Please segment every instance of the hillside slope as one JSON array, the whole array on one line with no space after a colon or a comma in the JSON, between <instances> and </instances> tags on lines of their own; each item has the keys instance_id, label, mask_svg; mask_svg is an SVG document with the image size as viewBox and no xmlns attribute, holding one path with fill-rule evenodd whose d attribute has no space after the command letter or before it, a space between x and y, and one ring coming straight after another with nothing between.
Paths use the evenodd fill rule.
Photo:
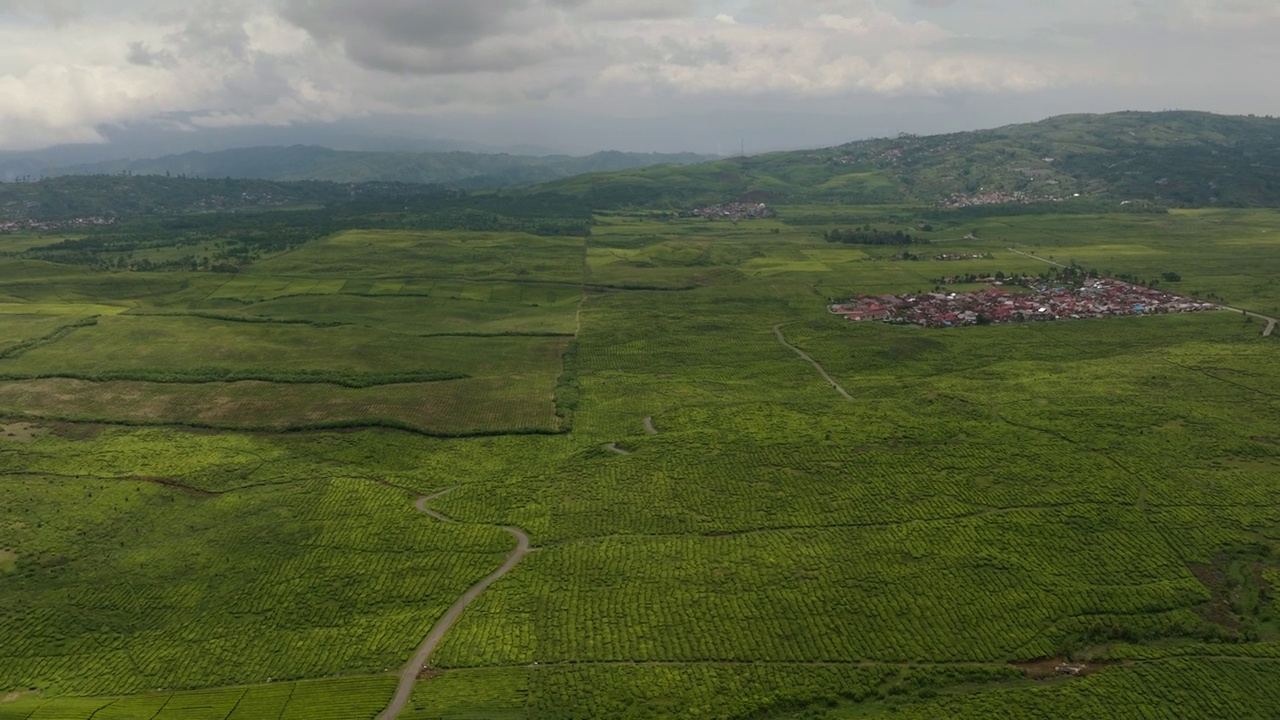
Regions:
<instances>
[{"instance_id":1,"label":"hillside slope","mask_svg":"<svg viewBox=\"0 0 1280 720\"><path fill-rule=\"evenodd\" d=\"M1139 201L1171 206L1280 206L1280 119L1187 112L1140 113L1128 112L1103 115L1070 115L996 129L924 137L905 135L894 138L860 141L821 150L773 153L682 167L661 166L610 174L582 176L546 184L533 191L579 196L595 207L681 207L732 200L837 203L915 203L957 207L1018 202L1056 202L1081 197L1112 202Z\"/></svg>"},{"instance_id":2,"label":"hillside slope","mask_svg":"<svg viewBox=\"0 0 1280 720\"><path fill-rule=\"evenodd\" d=\"M619 171L659 164L687 164L711 160L711 156L691 154L657 154L604 152L582 157L560 155L541 157L461 152L416 153L339 151L322 147L296 145L288 147L256 147L209 153L195 152L141 160L124 160L46 169L41 174L45 176L118 174L153 175L179 175L198 178L241 178L279 181L392 182L439 184L470 188L528 185L593 172Z\"/></svg>"}]
</instances>

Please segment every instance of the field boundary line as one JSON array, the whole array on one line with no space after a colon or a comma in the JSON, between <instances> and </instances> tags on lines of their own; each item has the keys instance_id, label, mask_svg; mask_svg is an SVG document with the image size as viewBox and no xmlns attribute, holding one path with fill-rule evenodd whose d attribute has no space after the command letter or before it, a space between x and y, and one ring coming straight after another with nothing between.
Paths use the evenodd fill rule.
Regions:
<instances>
[{"instance_id":1,"label":"field boundary line","mask_svg":"<svg viewBox=\"0 0 1280 720\"><path fill-rule=\"evenodd\" d=\"M823 366L810 356L799 348L789 343L784 336L782 329L786 323L781 323L773 327L773 332L781 344L795 353L804 360L812 364L822 377L842 396L847 400L854 401L853 397L827 372Z\"/></svg>"},{"instance_id":2,"label":"field boundary line","mask_svg":"<svg viewBox=\"0 0 1280 720\"><path fill-rule=\"evenodd\" d=\"M907 661L845 660L788 661L755 660L602 660L598 661L569 661L534 663L518 665L489 665L470 667L451 668L450 671L493 669L528 669L585 666L649 666L653 667L668 666L694 666L717 665L727 666L830 667L875 667L879 666L896 667L953 667L958 666L1007 667L1009 663L997 661L947 661L929 662Z\"/></svg>"}]
</instances>

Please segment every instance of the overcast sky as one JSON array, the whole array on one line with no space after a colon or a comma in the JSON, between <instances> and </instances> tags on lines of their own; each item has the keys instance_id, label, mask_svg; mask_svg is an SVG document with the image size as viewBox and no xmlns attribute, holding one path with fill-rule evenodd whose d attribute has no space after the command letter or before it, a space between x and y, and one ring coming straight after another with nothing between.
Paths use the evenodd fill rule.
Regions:
<instances>
[{"instance_id":1,"label":"overcast sky","mask_svg":"<svg viewBox=\"0 0 1280 720\"><path fill-rule=\"evenodd\" d=\"M0 0L0 150L32 149L57 144L101 141L112 127L152 128L199 137L202 129L276 127L336 122L347 128L373 127L501 145L534 144L579 152L605 148L668 151L736 152L742 140L753 150L823 145L900 131L931 132L993 126L1062 113L1171 108L1280 115L1280 0L532 0Z\"/></svg>"}]
</instances>

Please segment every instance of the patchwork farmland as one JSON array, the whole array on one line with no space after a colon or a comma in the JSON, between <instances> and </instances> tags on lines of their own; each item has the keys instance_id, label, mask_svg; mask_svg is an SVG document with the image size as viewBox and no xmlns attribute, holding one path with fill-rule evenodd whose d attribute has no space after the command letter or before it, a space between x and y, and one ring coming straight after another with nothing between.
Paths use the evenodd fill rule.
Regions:
<instances>
[{"instance_id":1,"label":"patchwork farmland","mask_svg":"<svg viewBox=\"0 0 1280 720\"><path fill-rule=\"evenodd\" d=\"M0 260L0 620L0 719L213 718L623 718L1112 717L1263 718L1279 703L1280 611L1280 356L1264 320L1235 311L1106 316L1079 322L984 324L952 331L846 320L826 308L842 298L922 297L943 277L1041 276L1048 258L1099 270L1099 278L1180 276L1159 293L1280 316L1280 217L1268 210L1175 211L1165 215L1025 215L934 222L930 246L949 258L891 263L895 247L834 246L801 219L823 208L777 206L778 215L736 224L637 212L599 215L589 237L397 229L342 231L260 259L240 273L106 271L30 258L27 236ZM864 209L883 228L902 210ZM986 289L962 282L944 286L943 297ZM1036 671L1070 664L1080 675Z\"/></svg>"}]
</instances>

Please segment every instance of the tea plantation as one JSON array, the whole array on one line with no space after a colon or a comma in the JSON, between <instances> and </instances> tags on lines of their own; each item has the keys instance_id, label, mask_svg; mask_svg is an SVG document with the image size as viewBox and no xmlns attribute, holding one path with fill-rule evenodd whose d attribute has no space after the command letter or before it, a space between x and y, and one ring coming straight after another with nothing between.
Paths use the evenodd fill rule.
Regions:
<instances>
[{"instance_id":1,"label":"tea plantation","mask_svg":"<svg viewBox=\"0 0 1280 720\"><path fill-rule=\"evenodd\" d=\"M720 223L642 213L599 215L589 238L389 229L341 232L263 257L238 273L107 271L30 259L31 236L0 237L0 720L375 718L404 686L403 718L583 719L588 718L1273 718L1280 698L1280 334L1264 337L1265 321L1235 311L934 329L846 321L826 312L829 301L852 295L929 292L938 277L1045 272L1051 259L1274 317L1280 316L1280 212L1261 210L1174 211L1168 214L1030 215L924 221L897 208L792 206L771 220ZM901 249L826 242L823 231L865 223L929 235L921 260L893 260ZM444 633L402 687L396 676L434 627ZM534 551L512 556L515 532L527 534ZM468 605L463 594L492 577ZM983 259L937 260L945 252Z\"/></svg>"}]
</instances>

